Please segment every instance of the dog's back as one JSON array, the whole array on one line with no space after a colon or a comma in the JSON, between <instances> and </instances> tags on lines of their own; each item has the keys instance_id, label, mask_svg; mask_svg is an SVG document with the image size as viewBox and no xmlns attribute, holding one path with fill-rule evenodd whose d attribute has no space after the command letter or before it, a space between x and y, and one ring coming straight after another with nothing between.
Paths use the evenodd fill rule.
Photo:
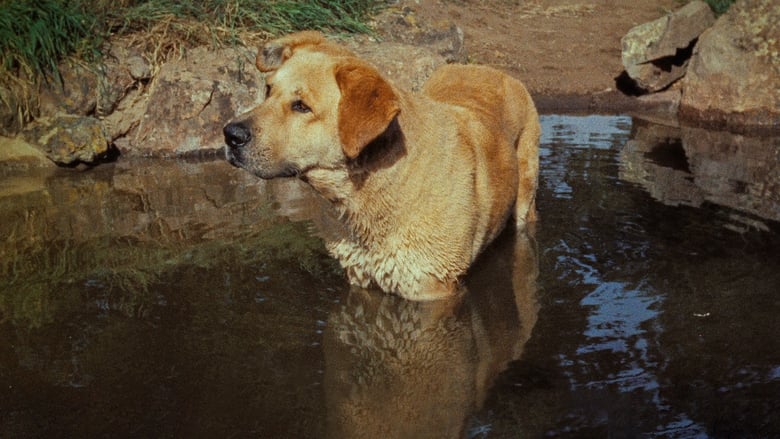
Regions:
<instances>
[{"instance_id":1,"label":"dog's back","mask_svg":"<svg viewBox=\"0 0 780 439\"><path fill-rule=\"evenodd\" d=\"M536 220L535 197L537 186L538 162L538 143L541 132L537 111L530 95L520 81L498 70L486 66L450 64L437 69L423 87L423 93L433 100L464 108L480 119L491 132L503 132L505 140L515 148L518 168L517 199L515 206L515 216L517 224L521 226ZM496 153L488 151L488 156L492 156Z\"/></svg>"}]
</instances>

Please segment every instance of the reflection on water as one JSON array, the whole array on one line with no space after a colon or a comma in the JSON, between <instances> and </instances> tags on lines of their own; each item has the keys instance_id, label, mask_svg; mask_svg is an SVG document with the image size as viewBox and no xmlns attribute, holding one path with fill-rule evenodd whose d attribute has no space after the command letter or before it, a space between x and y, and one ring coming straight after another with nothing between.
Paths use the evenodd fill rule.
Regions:
<instances>
[{"instance_id":1,"label":"reflection on water","mask_svg":"<svg viewBox=\"0 0 780 439\"><path fill-rule=\"evenodd\" d=\"M90 170L0 179L0 437L604 437L780 437L780 345L776 315L780 314L780 239L778 235L778 141L653 125L626 117L545 116L538 206L542 217L534 237L508 230L468 274L462 295L448 302L416 304L374 291L350 289L318 237L338 229L329 209L295 180L263 182L222 162L123 162Z\"/></svg>"},{"instance_id":2,"label":"reflection on water","mask_svg":"<svg viewBox=\"0 0 780 439\"><path fill-rule=\"evenodd\" d=\"M509 230L502 236L501 242L480 259L461 294L453 299L421 303L411 302L375 291L353 288L330 316L324 338L326 410L328 414L328 438L361 438L464 437L469 432L479 431L480 425L468 425L470 414L480 409L498 374L505 370L508 363L519 358L536 322L538 307L536 293L537 261L535 244L531 236Z\"/></svg>"},{"instance_id":3,"label":"reflection on water","mask_svg":"<svg viewBox=\"0 0 780 439\"><path fill-rule=\"evenodd\" d=\"M766 226L760 218L780 221L780 137L754 137L687 127L669 127L636 120L633 125L632 135L621 153L621 178L640 184L648 190L654 198L666 204L700 207L705 203L712 203L733 209L728 227L738 230L753 227L766 230Z\"/></svg>"}]
</instances>

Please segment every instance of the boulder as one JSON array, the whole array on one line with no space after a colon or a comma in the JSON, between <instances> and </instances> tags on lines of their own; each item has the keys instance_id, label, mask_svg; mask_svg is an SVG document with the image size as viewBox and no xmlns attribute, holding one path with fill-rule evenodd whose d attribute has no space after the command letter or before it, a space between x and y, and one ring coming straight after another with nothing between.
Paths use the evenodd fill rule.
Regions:
<instances>
[{"instance_id":1,"label":"boulder","mask_svg":"<svg viewBox=\"0 0 780 439\"><path fill-rule=\"evenodd\" d=\"M684 75L693 46L700 34L712 25L715 20L713 12L707 4L699 0L694 0L682 8L664 17L634 27L621 39L622 59L626 72L639 88L649 92L662 90Z\"/></svg>"},{"instance_id":2,"label":"boulder","mask_svg":"<svg viewBox=\"0 0 780 439\"><path fill-rule=\"evenodd\" d=\"M427 47L444 58L447 63L466 63L468 59L467 52L464 43L464 35L463 30L449 20L445 20L429 23L419 18L411 7L406 6L402 8L387 8L375 18L375 25L379 34L384 40L420 47ZM404 58L411 59L408 54Z\"/></svg>"},{"instance_id":3,"label":"boulder","mask_svg":"<svg viewBox=\"0 0 780 439\"><path fill-rule=\"evenodd\" d=\"M732 129L748 127L778 129L780 125L780 11L775 0L739 0L723 15L719 18L713 27L702 34L696 47L686 76L682 82L683 91L679 114L683 120L702 125L727 127Z\"/></svg>"},{"instance_id":4,"label":"boulder","mask_svg":"<svg viewBox=\"0 0 780 439\"><path fill-rule=\"evenodd\" d=\"M10 174L26 172L36 169L42 169L55 167L54 165L40 149L27 142L20 137L12 138L0 136L0 175L5 176Z\"/></svg>"},{"instance_id":5,"label":"boulder","mask_svg":"<svg viewBox=\"0 0 780 439\"><path fill-rule=\"evenodd\" d=\"M23 136L26 141L41 148L49 159L60 165L67 166L76 165L82 163L93 163L106 157L109 152L109 140L100 121L95 118L87 116L65 115L59 115L51 117L38 119L24 130Z\"/></svg>"},{"instance_id":6,"label":"boulder","mask_svg":"<svg viewBox=\"0 0 780 439\"><path fill-rule=\"evenodd\" d=\"M352 51L375 66L381 73L398 87L403 90L419 91L424 83L437 67L446 64L445 58L430 48L410 45L402 43L388 42L380 43L367 39L355 39L348 44Z\"/></svg>"},{"instance_id":7,"label":"boulder","mask_svg":"<svg viewBox=\"0 0 780 439\"><path fill-rule=\"evenodd\" d=\"M128 43L118 39L111 46L106 48L106 53L99 64L89 65L71 62L63 62L58 67L59 77L44 83L41 88L39 102L40 117L47 117L59 114L87 115L103 117L112 113L129 91L139 88L139 85L151 78L151 66L141 55L139 51L130 47Z\"/></svg>"},{"instance_id":8,"label":"boulder","mask_svg":"<svg viewBox=\"0 0 780 439\"><path fill-rule=\"evenodd\" d=\"M231 49L213 50L203 47L193 49L180 59L171 61L163 65L153 81L144 114L134 135L129 141L118 145L123 154L170 157L215 152L224 149L222 128L230 120L260 103L264 96L263 81L257 76L254 64L254 54Z\"/></svg>"},{"instance_id":9,"label":"boulder","mask_svg":"<svg viewBox=\"0 0 780 439\"><path fill-rule=\"evenodd\" d=\"M98 75L98 67L72 62L65 62L58 66L58 78L49 78L41 85L39 93L39 112L41 117L47 117L59 114L71 114L81 116L93 114L97 105Z\"/></svg>"}]
</instances>

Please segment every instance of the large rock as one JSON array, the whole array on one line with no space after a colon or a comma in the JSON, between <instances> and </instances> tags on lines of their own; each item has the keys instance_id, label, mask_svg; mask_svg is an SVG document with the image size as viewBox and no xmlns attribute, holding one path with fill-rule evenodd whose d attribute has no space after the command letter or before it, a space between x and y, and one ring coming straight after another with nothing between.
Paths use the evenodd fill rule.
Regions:
<instances>
[{"instance_id":1,"label":"large rock","mask_svg":"<svg viewBox=\"0 0 780 439\"><path fill-rule=\"evenodd\" d=\"M109 153L109 140L100 121L95 118L87 116L65 115L60 115L51 117L38 119L22 132L25 140L40 147L49 159L60 165L68 166L83 163L93 163L102 159Z\"/></svg>"},{"instance_id":2,"label":"large rock","mask_svg":"<svg viewBox=\"0 0 780 439\"><path fill-rule=\"evenodd\" d=\"M694 0L682 8L664 17L634 27L621 39L623 64L628 75L640 88L650 92L662 90L684 75L692 48L700 34L712 25L715 20L713 12L707 4L699 0Z\"/></svg>"},{"instance_id":3,"label":"large rock","mask_svg":"<svg viewBox=\"0 0 780 439\"><path fill-rule=\"evenodd\" d=\"M449 63L466 63L468 59L467 53L464 43L464 33L459 27L449 20L445 20L429 23L419 18L412 7L406 6L402 8L394 7L386 9L376 17L375 26L383 39L414 46L428 48L439 54ZM414 59L407 55L405 59Z\"/></svg>"},{"instance_id":4,"label":"large rock","mask_svg":"<svg viewBox=\"0 0 780 439\"><path fill-rule=\"evenodd\" d=\"M129 91L139 88L151 78L151 67L138 50L130 47L129 43L117 39L111 46L106 48L106 52L100 63L89 65L72 62L63 62L58 67L59 77L43 83L39 95L39 109L40 117L48 117L60 114L103 117L112 113Z\"/></svg>"},{"instance_id":5,"label":"large rock","mask_svg":"<svg viewBox=\"0 0 780 439\"><path fill-rule=\"evenodd\" d=\"M154 79L144 115L133 138L126 144L119 145L122 154L170 157L214 152L224 148L222 128L229 120L260 103L264 97L263 86L254 67L254 55L236 50L210 50L204 47L190 50L184 58L166 63Z\"/></svg>"},{"instance_id":6,"label":"large rock","mask_svg":"<svg viewBox=\"0 0 780 439\"><path fill-rule=\"evenodd\" d=\"M10 174L28 172L32 170L50 168L55 167L42 151L19 137L13 138L0 136L0 176L5 176Z\"/></svg>"},{"instance_id":7,"label":"large rock","mask_svg":"<svg viewBox=\"0 0 780 439\"><path fill-rule=\"evenodd\" d=\"M780 128L780 8L775 0L739 0L720 18L712 28L702 34L696 47L686 76L683 81L683 93L679 113L682 119L709 126L725 126L731 128L754 127L776 129Z\"/></svg>"},{"instance_id":8,"label":"large rock","mask_svg":"<svg viewBox=\"0 0 780 439\"><path fill-rule=\"evenodd\" d=\"M349 46L357 55L373 64L381 73L398 87L403 90L419 91L424 83L428 79L435 69L442 65L446 64L445 58L428 47L410 45L402 43L388 42L378 43L369 39L360 38L352 41Z\"/></svg>"}]
</instances>

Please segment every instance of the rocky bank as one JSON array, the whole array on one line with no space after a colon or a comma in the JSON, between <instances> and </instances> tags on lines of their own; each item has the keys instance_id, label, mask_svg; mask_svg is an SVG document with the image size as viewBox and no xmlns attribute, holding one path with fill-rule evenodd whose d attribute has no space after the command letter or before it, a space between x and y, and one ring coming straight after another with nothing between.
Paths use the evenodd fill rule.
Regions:
<instances>
[{"instance_id":1,"label":"rocky bank","mask_svg":"<svg viewBox=\"0 0 780 439\"><path fill-rule=\"evenodd\" d=\"M17 172L41 167L92 164L118 157L175 157L217 154L223 147L221 128L228 120L262 102L263 80L254 68L254 49L228 49L192 48L181 57L155 68L142 53L123 40L112 41L101 66L62 65L63 87L51 84L40 89L38 118L22 129L6 122L0 129L0 173ZM632 84L629 97L613 90L599 107L588 95L551 103L545 99L542 91L529 87L537 100L544 101L542 111L607 111L652 112L666 119L690 124L738 130L780 131L780 11L772 0L739 0L728 12L716 20L705 4L697 0L681 8L630 29L622 40L624 66ZM370 61L402 88L417 90L432 71L443 63L480 61L469 57L469 42L456 17L431 21L416 13L426 6L409 1L387 8L376 20L377 35L352 37L342 42ZM599 24L593 13L584 19ZM545 41L523 42L544 45ZM0 119L9 120L5 113Z\"/></svg>"}]
</instances>

